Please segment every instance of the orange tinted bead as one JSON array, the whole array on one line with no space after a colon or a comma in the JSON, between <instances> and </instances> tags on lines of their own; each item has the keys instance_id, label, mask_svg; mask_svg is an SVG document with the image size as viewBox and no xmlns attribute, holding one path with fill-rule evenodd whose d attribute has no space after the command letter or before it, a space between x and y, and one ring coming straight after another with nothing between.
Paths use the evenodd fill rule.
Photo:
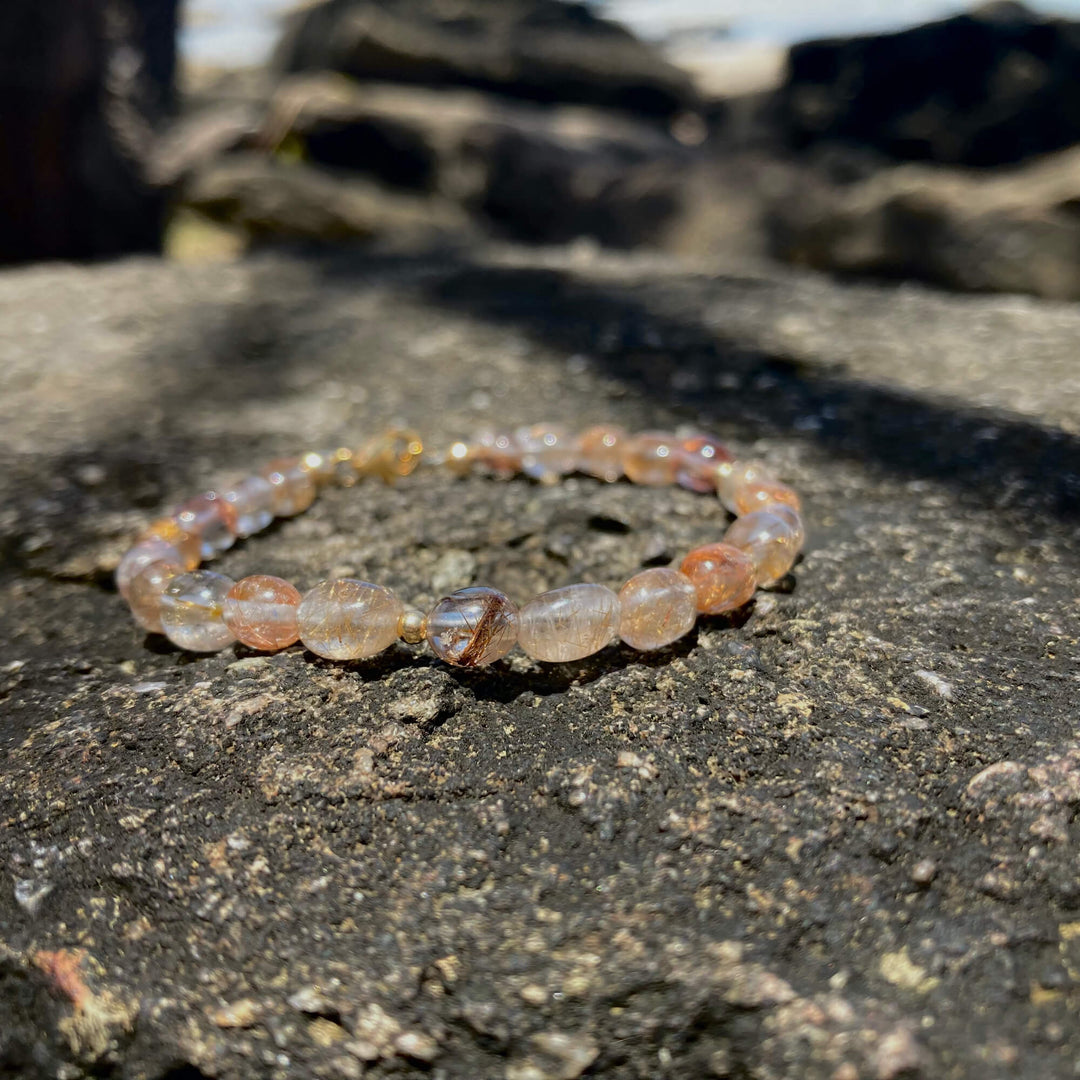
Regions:
<instances>
[{"instance_id":1,"label":"orange tinted bead","mask_svg":"<svg viewBox=\"0 0 1080 1080\"><path fill-rule=\"evenodd\" d=\"M603 425L590 428L580 437L578 452L578 466L581 471L608 482L614 482L623 475L622 457L628 437L623 427Z\"/></svg>"},{"instance_id":2,"label":"orange tinted bead","mask_svg":"<svg viewBox=\"0 0 1080 1080\"><path fill-rule=\"evenodd\" d=\"M715 543L692 550L682 561L680 569L694 585L697 601L697 610L704 614L717 614L739 608L752 598L756 585L756 573L753 561L745 552L729 544Z\"/></svg>"},{"instance_id":3,"label":"orange tinted bead","mask_svg":"<svg viewBox=\"0 0 1080 1080\"><path fill-rule=\"evenodd\" d=\"M225 623L238 641L252 648L267 651L274 651L287 647L298 640L297 609L301 599L299 591L287 581L271 575L253 575L237 581L227 593L223 615Z\"/></svg>"},{"instance_id":4,"label":"orange tinted bead","mask_svg":"<svg viewBox=\"0 0 1080 1080\"><path fill-rule=\"evenodd\" d=\"M735 513L742 515L754 510L770 508L773 504L786 504L798 512L801 508L800 498L793 489L779 482L758 481L746 484L736 490L733 501Z\"/></svg>"},{"instance_id":5,"label":"orange tinted bead","mask_svg":"<svg viewBox=\"0 0 1080 1080\"><path fill-rule=\"evenodd\" d=\"M481 434L475 443L469 449L471 458L478 466L502 477L509 477L521 470L522 459L521 448L514 436L503 434L487 432Z\"/></svg>"},{"instance_id":6,"label":"orange tinted bead","mask_svg":"<svg viewBox=\"0 0 1080 1080\"><path fill-rule=\"evenodd\" d=\"M183 529L174 518L164 517L153 521L139 536L139 541L153 538L163 540L177 550L185 570L195 569L201 561L201 546L198 536Z\"/></svg>"},{"instance_id":7,"label":"orange tinted bead","mask_svg":"<svg viewBox=\"0 0 1080 1080\"><path fill-rule=\"evenodd\" d=\"M311 476L302 466L298 458L277 459L261 469L261 474L270 484L273 490L272 499L273 514L278 517L289 517L297 515L310 507L316 496L316 486Z\"/></svg>"},{"instance_id":8,"label":"orange tinted bead","mask_svg":"<svg viewBox=\"0 0 1080 1080\"><path fill-rule=\"evenodd\" d=\"M762 463L757 461L728 461L720 464L716 472L716 488L718 497L727 510L733 513L739 513L736 500L740 491L748 485L755 484L775 483L776 479L772 472Z\"/></svg>"},{"instance_id":9,"label":"orange tinted bead","mask_svg":"<svg viewBox=\"0 0 1080 1080\"><path fill-rule=\"evenodd\" d=\"M622 463L626 476L634 483L651 486L662 486L674 483L680 464L677 453L677 440L672 434L659 432L643 432L628 438L622 457Z\"/></svg>"},{"instance_id":10,"label":"orange tinted bead","mask_svg":"<svg viewBox=\"0 0 1080 1080\"><path fill-rule=\"evenodd\" d=\"M725 446L710 435L697 435L680 441L677 450L679 464L676 479L680 486L701 493L715 491L717 484L717 469L721 464L732 460L732 456Z\"/></svg>"},{"instance_id":11,"label":"orange tinted bead","mask_svg":"<svg viewBox=\"0 0 1080 1080\"><path fill-rule=\"evenodd\" d=\"M410 430L391 429L369 440L356 451L353 465L358 473L378 477L389 483L410 474L419 464L423 450L423 444L418 434Z\"/></svg>"}]
</instances>

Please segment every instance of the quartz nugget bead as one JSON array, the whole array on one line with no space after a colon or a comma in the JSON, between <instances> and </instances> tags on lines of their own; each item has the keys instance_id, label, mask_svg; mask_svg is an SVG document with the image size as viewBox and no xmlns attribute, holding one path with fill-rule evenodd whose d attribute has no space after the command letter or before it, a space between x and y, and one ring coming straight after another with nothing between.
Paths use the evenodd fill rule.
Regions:
<instances>
[{"instance_id":1,"label":"quartz nugget bead","mask_svg":"<svg viewBox=\"0 0 1080 1080\"><path fill-rule=\"evenodd\" d=\"M793 542L797 551L803 551L806 539L805 526L800 512L787 503L773 503L766 508L769 513L788 523L793 533Z\"/></svg>"},{"instance_id":2,"label":"quartz nugget bead","mask_svg":"<svg viewBox=\"0 0 1080 1080\"><path fill-rule=\"evenodd\" d=\"M696 435L680 441L676 449L678 464L676 480L679 485L690 490L701 493L715 491L717 484L717 470L720 465L733 459L725 446L710 435Z\"/></svg>"},{"instance_id":3,"label":"quartz nugget bead","mask_svg":"<svg viewBox=\"0 0 1080 1080\"><path fill-rule=\"evenodd\" d=\"M224 607L227 595L234 583L230 577L207 570L198 570L177 575L165 587L161 595L160 612L161 625L166 636L175 644L184 649L195 652L218 652L234 640L234 635L224 622Z\"/></svg>"},{"instance_id":4,"label":"quartz nugget bead","mask_svg":"<svg viewBox=\"0 0 1080 1080\"><path fill-rule=\"evenodd\" d=\"M223 500L219 493L211 491L187 501L178 508L174 516L181 528L199 537L202 557L207 560L230 548L236 540L236 512L231 504Z\"/></svg>"},{"instance_id":5,"label":"quartz nugget bead","mask_svg":"<svg viewBox=\"0 0 1080 1080\"><path fill-rule=\"evenodd\" d=\"M163 517L154 521L139 535L138 542L153 539L160 539L171 545L179 552L184 570L196 569L202 560L201 543L199 537L193 533L185 531L173 517Z\"/></svg>"},{"instance_id":6,"label":"quartz nugget bead","mask_svg":"<svg viewBox=\"0 0 1080 1080\"><path fill-rule=\"evenodd\" d=\"M756 461L730 461L719 464L716 474L716 489L718 497L728 511L739 514L738 505L739 494L743 489L753 485L777 483L775 476L763 463Z\"/></svg>"},{"instance_id":7,"label":"quartz nugget bead","mask_svg":"<svg viewBox=\"0 0 1080 1080\"><path fill-rule=\"evenodd\" d=\"M626 431L622 427L602 425L588 429L580 438L578 452L578 468L583 472L608 482L613 482L619 479L623 474L622 460L628 437Z\"/></svg>"},{"instance_id":8,"label":"quartz nugget bead","mask_svg":"<svg viewBox=\"0 0 1080 1080\"><path fill-rule=\"evenodd\" d=\"M236 515L236 532L239 537L248 537L267 527L274 518L274 488L264 476L253 475L243 479L222 494L223 500L232 506Z\"/></svg>"},{"instance_id":9,"label":"quartz nugget bead","mask_svg":"<svg viewBox=\"0 0 1080 1080\"><path fill-rule=\"evenodd\" d=\"M426 631L428 644L438 657L451 664L468 667L485 666L506 655L517 641L519 621L518 608L502 593L489 587L476 586L459 590L440 600L427 615Z\"/></svg>"},{"instance_id":10,"label":"quartz nugget bead","mask_svg":"<svg viewBox=\"0 0 1080 1080\"><path fill-rule=\"evenodd\" d=\"M521 447L513 436L499 433L485 432L480 434L475 443L469 447L469 456L477 465L499 477L509 477L521 470L522 458Z\"/></svg>"},{"instance_id":11,"label":"quartz nugget bead","mask_svg":"<svg viewBox=\"0 0 1080 1080\"><path fill-rule=\"evenodd\" d=\"M677 439L669 433L655 432L645 432L634 435L627 441L622 457L622 463L626 476L634 483L650 486L664 486L674 483L680 464L677 452Z\"/></svg>"},{"instance_id":12,"label":"quartz nugget bead","mask_svg":"<svg viewBox=\"0 0 1080 1080\"><path fill-rule=\"evenodd\" d=\"M157 563L165 564L177 569L186 569L182 555L172 544L160 539L152 538L139 542L127 551L121 559L115 571L115 580L118 590L125 600L130 599L130 589L135 578L150 565Z\"/></svg>"},{"instance_id":13,"label":"quartz nugget bead","mask_svg":"<svg viewBox=\"0 0 1080 1080\"><path fill-rule=\"evenodd\" d=\"M261 475L270 483L272 490L272 510L276 517L289 517L297 515L310 507L317 495L315 483L309 472L304 469L299 458L284 458L270 463L261 470Z\"/></svg>"},{"instance_id":14,"label":"quartz nugget bead","mask_svg":"<svg viewBox=\"0 0 1080 1080\"><path fill-rule=\"evenodd\" d=\"M562 476L573 472L578 466L578 440L561 426L548 424L520 428L515 431L514 438L521 451L521 470L525 475L545 483L554 483Z\"/></svg>"},{"instance_id":15,"label":"quartz nugget bead","mask_svg":"<svg viewBox=\"0 0 1080 1080\"><path fill-rule=\"evenodd\" d=\"M619 599L611 590L599 584L580 583L548 591L532 599L521 608L519 617L518 640L523 650L534 659L552 662L562 662L580 659L604 648L617 636L619 617Z\"/></svg>"},{"instance_id":16,"label":"quartz nugget bead","mask_svg":"<svg viewBox=\"0 0 1080 1080\"><path fill-rule=\"evenodd\" d=\"M298 608L297 617L300 639L311 652L332 660L349 660L370 657L386 649L397 639L399 622L404 610L402 602L391 590L379 585L355 579L343 578L321 582L303 596Z\"/></svg>"},{"instance_id":17,"label":"quartz nugget bead","mask_svg":"<svg viewBox=\"0 0 1080 1080\"><path fill-rule=\"evenodd\" d=\"M153 633L164 633L160 618L161 596L166 586L179 574L183 572L182 568L167 563L155 562L144 568L131 582L128 597L130 609L137 623L146 630Z\"/></svg>"},{"instance_id":18,"label":"quartz nugget bead","mask_svg":"<svg viewBox=\"0 0 1080 1080\"><path fill-rule=\"evenodd\" d=\"M269 575L252 575L237 581L229 591L224 608L225 624L241 643L255 649L266 651L275 651L293 644L299 637L297 610L302 595L292 584L280 578Z\"/></svg>"},{"instance_id":19,"label":"quartz nugget bead","mask_svg":"<svg viewBox=\"0 0 1080 1080\"><path fill-rule=\"evenodd\" d=\"M798 553L795 531L790 523L781 516L768 510L757 510L737 519L729 528L725 536L725 542L744 550L754 561L757 585L770 585L782 578L791 568Z\"/></svg>"},{"instance_id":20,"label":"quartz nugget bead","mask_svg":"<svg viewBox=\"0 0 1080 1080\"><path fill-rule=\"evenodd\" d=\"M692 550L682 561L680 570L694 584L698 612L705 614L717 614L740 608L752 598L756 587L756 569L750 556L740 549L725 543L715 543Z\"/></svg>"},{"instance_id":21,"label":"quartz nugget bead","mask_svg":"<svg viewBox=\"0 0 1080 1080\"><path fill-rule=\"evenodd\" d=\"M775 505L786 505L797 511L801 509L800 497L793 489L782 483L774 481L760 481L746 484L736 490L733 500L735 513L741 516L758 509L770 509Z\"/></svg>"},{"instance_id":22,"label":"quartz nugget bead","mask_svg":"<svg viewBox=\"0 0 1080 1080\"><path fill-rule=\"evenodd\" d=\"M647 651L662 648L686 634L694 625L697 614L696 593L694 585L684 574L670 568L651 568L634 575L624 585L618 595L621 611L618 634L625 643L638 650Z\"/></svg>"}]
</instances>

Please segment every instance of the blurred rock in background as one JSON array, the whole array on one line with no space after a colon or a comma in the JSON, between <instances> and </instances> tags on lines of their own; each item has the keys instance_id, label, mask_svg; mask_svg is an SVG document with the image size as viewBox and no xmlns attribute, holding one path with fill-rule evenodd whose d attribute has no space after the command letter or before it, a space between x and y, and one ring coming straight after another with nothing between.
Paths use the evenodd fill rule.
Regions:
<instances>
[{"instance_id":1,"label":"blurred rock in background","mask_svg":"<svg viewBox=\"0 0 1080 1080\"><path fill-rule=\"evenodd\" d=\"M160 249L166 198L148 175L156 131L173 107L177 0L3 0L0 11L0 263L51 258L89 258Z\"/></svg>"}]
</instances>

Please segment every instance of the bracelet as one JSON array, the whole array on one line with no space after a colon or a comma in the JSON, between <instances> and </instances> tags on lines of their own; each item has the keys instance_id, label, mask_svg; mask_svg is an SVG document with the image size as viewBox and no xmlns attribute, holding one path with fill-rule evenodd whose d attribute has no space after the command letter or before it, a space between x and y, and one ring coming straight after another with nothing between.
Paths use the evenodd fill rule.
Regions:
<instances>
[{"instance_id":1,"label":"bracelet","mask_svg":"<svg viewBox=\"0 0 1080 1080\"><path fill-rule=\"evenodd\" d=\"M661 649L689 632L698 616L734 611L749 602L757 587L773 584L789 572L805 540L798 496L757 461L737 462L719 441L705 434L683 439L660 431L630 435L616 426L598 426L577 437L554 425L538 425L506 435L486 434L474 442L459 442L433 460L460 475L473 468L504 479L520 473L546 484L577 471L611 483L623 477L647 486L678 484L699 493L714 493L736 517L721 541L693 549L677 567L648 568L632 575L617 593L600 584L578 583L545 592L518 608L504 593L484 585L461 589L439 600L426 615L380 585L349 578L321 581L304 595L282 578L257 574L237 581L198 566L281 517L291 517L309 508L322 486L349 486L370 475L391 483L413 472L425 449L412 431L391 430L354 449L345 448L278 460L227 489L202 494L147 527L118 563L115 582L138 624L191 652L215 652L236 641L256 650L275 651L300 641L310 652L335 661L374 656L398 640L414 645L425 641L440 660L463 667L487 666L518 645L534 660L561 662L582 659L619 639L638 651Z\"/></svg>"}]
</instances>

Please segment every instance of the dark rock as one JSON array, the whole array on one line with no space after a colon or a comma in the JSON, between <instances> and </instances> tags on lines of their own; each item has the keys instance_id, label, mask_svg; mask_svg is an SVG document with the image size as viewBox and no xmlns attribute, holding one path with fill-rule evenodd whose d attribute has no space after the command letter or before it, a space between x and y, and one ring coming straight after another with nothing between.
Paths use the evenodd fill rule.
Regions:
<instances>
[{"instance_id":1,"label":"dark rock","mask_svg":"<svg viewBox=\"0 0 1080 1080\"><path fill-rule=\"evenodd\" d=\"M0 1072L32 1076L395 1077L752 1077L1035 1080L1068 1076L1080 1054L1075 985L1047 972L1080 970L1076 880L1080 754L1076 725L1080 487L1080 311L1074 304L845 283L740 259L691 273L659 256L472 248L468 256L343 253L310 261L278 254L204 267L137 259L104 267L39 267L0 274L0 868ZM811 541L790 593L761 594L744 621L707 620L675 648L647 656L615 647L574 665L534 665L519 656L480 673L442 668L420 649L396 648L366 663L329 665L294 647L271 657L183 655L136 630L105 575L129 537L162 507L287 451L358 440L400 415L437 448L480 428L536 421L714 428L740 454L764 458L803 494ZM383 582L422 606L435 601L433 580L467 551L476 577L521 598L576 579L619 584L664 537L675 554L716 535L726 519L714 498L576 478L552 487L421 469L401 484L327 491L310 511L232 549L216 564L224 573L278 572L304 588L338 568ZM26 905L25 881L56 886L38 906ZM627 524L619 533L592 527L596 515ZM897 844L885 860L871 850L883 835Z\"/></svg>"},{"instance_id":2,"label":"dark rock","mask_svg":"<svg viewBox=\"0 0 1080 1080\"><path fill-rule=\"evenodd\" d=\"M572 102L605 106L665 119L697 105L690 78L621 26L596 15L586 5L555 0L468 0L450 5L434 0L325 0L294 15L277 50L275 65L285 73L334 70L360 79L476 88L543 103Z\"/></svg>"},{"instance_id":3,"label":"dark rock","mask_svg":"<svg viewBox=\"0 0 1080 1080\"><path fill-rule=\"evenodd\" d=\"M1080 23L1036 15L1019 3L1003 2L896 33L802 43L791 48L786 82L778 98L780 122L790 144L803 148L824 140L842 140L873 147L895 158L981 166L1015 162L1080 141Z\"/></svg>"},{"instance_id":4,"label":"dark rock","mask_svg":"<svg viewBox=\"0 0 1080 1080\"><path fill-rule=\"evenodd\" d=\"M164 194L148 180L148 165L156 132L172 108L177 0L9 0L0 6L0 236L0 263L49 258L90 258L134 251L154 251L160 248L164 218Z\"/></svg>"},{"instance_id":5,"label":"dark rock","mask_svg":"<svg viewBox=\"0 0 1080 1080\"><path fill-rule=\"evenodd\" d=\"M1080 299L1080 153L1072 149L1011 171L987 175L920 166L887 169L853 183L834 183L825 170L813 168L788 175L788 181L771 199L766 221L773 253L784 260L829 271L915 279L962 291L1020 292L1058 299Z\"/></svg>"},{"instance_id":6,"label":"dark rock","mask_svg":"<svg viewBox=\"0 0 1080 1080\"><path fill-rule=\"evenodd\" d=\"M330 173L297 163L285 164L255 153L228 155L196 171L183 189L182 203L211 219L238 228L254 241L305 240L320 242L362 241L390 235L403 239L430 240L437 233L466 232L469 218L451 204L439 200L422 199L398 193L352 175Z\"/></svg>"}]
</instances>

